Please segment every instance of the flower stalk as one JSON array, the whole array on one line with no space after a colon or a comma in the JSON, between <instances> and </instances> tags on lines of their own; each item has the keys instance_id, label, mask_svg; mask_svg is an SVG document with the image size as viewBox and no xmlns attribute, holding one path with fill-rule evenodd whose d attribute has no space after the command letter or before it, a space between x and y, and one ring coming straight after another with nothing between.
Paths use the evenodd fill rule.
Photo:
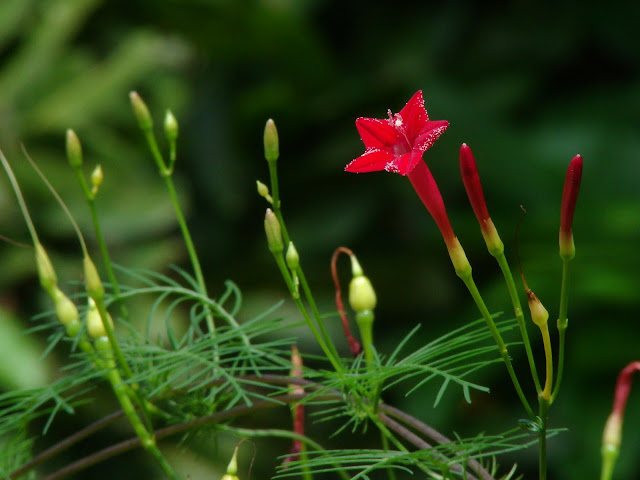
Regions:
<instances>
[{"instance_id":1,"label":"flower stalk","mask_svg":"<svg viewBox=\"0 0 640 480\"><path fill-rule=\"evenodd\" d=\"M484 196L476 162L472 152L467 144L462 144L460 149L459 160L462 179L471 205L478 222L489 253L495 258L503 274L508 290L525 349L531 373L537 392L541 392L540 383L523 312L513 276L504 252L504 245L490 217Z\"/></svg>"}]
</instances>

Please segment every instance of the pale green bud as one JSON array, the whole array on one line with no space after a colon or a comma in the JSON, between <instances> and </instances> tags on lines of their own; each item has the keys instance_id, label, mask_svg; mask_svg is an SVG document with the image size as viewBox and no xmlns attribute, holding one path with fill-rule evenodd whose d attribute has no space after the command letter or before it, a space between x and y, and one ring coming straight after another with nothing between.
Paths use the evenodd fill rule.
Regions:
<instances>
[{"instance_id":1,"label":"pale green bud","mask_svg":"<svg viewBox=\"0 0 640 480\"><path fill-rule=\"evenodd\" d=\"M273 203L273 201L269 191L269 188L262 182L258 180L256 182L257 191L260 196L266 199L269 203Z\"/></svg>"},{"instance_id":2,"label":"pale green bud","mask_svg":"<svg viewBox=\"0 0 640 480\"><path fill-rule=\"evenodd\" d=\"M549 317L549 313L534 293L531 290L527 291L528 302L533 322L540 327L546 325Z\"/></svg>"},{"instance_id":3,"label":"pale green bud","mask_svg":"<svg viewBox=\"0 0 640 480\"><path fill-rule=\"evenodd\" d=\"M35 244L35 251L36 263L40 282L43 288L51 295L53 288L57 286L57 277L52 264L43 246L39 242Z\"/></svg>"},{"instance_id":4,"label":"pale green bud","mask_svg":"<svg viewBox=\"0 0 640 480\"><path fill-rule=\"evenodd\" d=\"M62 325L67 326L78 321L79 317L78 311L74 303L58 288L54 287L51 295L55 306L56 315Z\"/></svg>"},{"instance_id":5,"label":"pale green bud","mask_svg":"<svg viewBox=\"0 0 640 480\"><path fill-rule=\"evenodd\" d=\"M237 457L238 447L236 447L234 451L233 455L227 467L226 473L223 476L221 480L239 480L239 477L237 477L238 466L237 461Z\"/></svg>"},{"instance_id":6,"label":"pale green bud","mask_svg":"<svg viewBox=\"0 0 640 480\"><path fill-rule=\"evenodd\" d=\"M153 126L153 121L147 106L137 92L131 91L129 95L132 107L137 120L140 127L143 131L151 130Z\"/></svg>"},{"instance_id":7,"label":"pale green bud","mask_svg":"<svg viewBox=\"0 0 640 480\"><path fill-rule=\"evenodd\" d=\"M91 338L96 339L107 335L106 329L103 322L102 318L96 305L94 301L90 297L89 302L89 306L86 319L87 325L87 329L88 333ZM107 312L107 320L113 328L113 321L110 315Z\"/></svg>"},{"instance_id":8,"label":"pale green bud","mask_svg":"<svg viewBox=\"0 0 640 480\"><path fill-rule=\"evenodd\" d=\"M269 250L273 253L281 253L283 250L283 243L281 229L278 219L271 209L267 208L264 223Z\"/></svg>"},{"instance_id":9,"label":"pale green bud","mask_svg":"<svg viewBox=\"0 0 640 480\"><path fill-rule=\"evenodd\" d=\"M66 133L66 148L67 158L70 165L74 168L80 168L83 162L83 158L81 144L77 136L73 130L68 129Z\"/></svg>"},{"instance_id":10,"label":"pale green bud","mask_svg":"<svg viewBox=\"0 0 640 480\"><path fill-rule=\"evenodd\" d=\"M286 262L288 267L294 272L299 266L299 255L293 243L290 240L285 259L286 257Z\"/></svg>"},{"instance_id":11,"label":"pale green bud","mask_svg":"<svg viewBox=\"0 0 640 480\"><path fill-rule=\"evenodd\" d=\"M104 288L95 265L87 254L84 258L83 263L86 288L89 295L92 299L101 300L104 296Z\"/></svg>"},{"instance_id":12,"label":"pale green bud","mask_svg":"<svg viewBox=\"0 0 640 480\"><path fill-rule=\"evenodd\" d=\"M270 118L266 123L264 134L264 144L265 158L269 163L274 162L278 159L279 155L279 142L277 130L274 121Z\"/></svg>"},{"instance_id":13,"label":"pale green bud","mask_svg":"<svg viewBox=\"0 0 640 480\"><path fill-rule=\"evenodd\" d=\"M167 110L165 115L164 124L164 128L165 134L167 138L170 143L174 143L177 139L178 135L178 123L175 117L171 111Z\"/></svg>"},{"instance_id":14,"label":"pale green bud","mask_svg":"<svg viewBox=\"0 0 640 480\"><path fill-rule=\"evenodd\" d=\"M93 196L97 195L99 188L103 182L104 176L102 168L100 164L98 164L93 171L90 178L91 178L92 189L91 192Z\"/></svg>"},{"instance_id":15,"label":"pale green bud","mask_svg":"<svg viewBox=\"0 0 640 480\"><path fill-rule=\"evenodd\" d=\"M353 276L349 286L349 302L353 310L357 313L374 310L377 303L377 298L372 285L368 277L364 276L363 271L355 255L351 255L352 272Z\"/></svg>"}]
</instances>

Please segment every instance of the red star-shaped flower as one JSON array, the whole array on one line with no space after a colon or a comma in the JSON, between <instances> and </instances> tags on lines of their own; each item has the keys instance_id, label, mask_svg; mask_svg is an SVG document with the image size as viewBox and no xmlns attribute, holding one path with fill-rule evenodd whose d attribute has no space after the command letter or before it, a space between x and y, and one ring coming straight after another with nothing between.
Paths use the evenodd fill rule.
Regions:
<instances>
[{"instance_id":1,"label":"red star-shaped flower","mask_svg":"<svg viewBox=\"0 0 640 480\"><path fill-rule=\"evenodd\" d=\"M428 115L424 106L422 91L417 91L401 111L395 115L389 110L389 119L360 118L356 119L356 126L366 147L365 153L348 164L344 170L350 172L359 173L383 170L406 175L411 172L422 158L423 154L448 127L449 121L429 121Z\"/></svg>"}]
</instances>

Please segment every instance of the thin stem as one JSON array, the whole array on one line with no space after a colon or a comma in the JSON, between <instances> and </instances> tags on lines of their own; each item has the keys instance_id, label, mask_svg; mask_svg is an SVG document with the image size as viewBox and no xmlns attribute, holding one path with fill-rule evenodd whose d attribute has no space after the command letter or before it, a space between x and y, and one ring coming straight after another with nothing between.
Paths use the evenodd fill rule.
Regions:
<instances>
[{"instance_id":1,"label":"thin stem","mask_svg":"<svg viewBox=\"0 0 640 480\"><path fill-rule=\"evenodd\" d=\"M569 259L563 258L562 280L561 287L559 314L557 324L559 335L558 369L556 382L550 403L553 403L558 393L563 376L565 351L565 333L568 326L568 300L569 294L568 290L569 282Z\"/></svg>"},{"instance_id":2,"label":"thin stem","mask_svg":"<svg viewBox=\"0 0 640 480\"><path fill-rule=\"evenodd\" d=\"M548 400L541 396L539 399L539 419L540 423L539 440L539 480L546 480L547 476L547 459L546 450L547 422L549 404Z\"/></svg>"},{"instance_id":3,"label":"thin stem","mask_svg":"<svg viewBox=\"0 0 640 480\"><path fill-rule=\"evenodd\" d=\"M397 408L386 404L381 404L379 408L380 410L385 412L392 416L401 420L405 423L425 436L440 444L444 444L451 443L451 440L433 428L421 421ZM477 460L471 459L468 462L470 468L474 471L484 480L495 480L491 475Z\"/></svg>"},{"instance_id":4,"label":"thin stem","mask_svg":"<svg viewBox=\"0 0 640 480\"><path fill-rule=\"evenodd\" d=\"M158 448L153 433L150 433L143 424L128 394L129 390L124 382L117 369L114 368L113 362L109 362L113 364L109 368L107 375L113 390L128 420L141 442L142 447L153 455L160 465L163 471L171 478L177 480L177 476Z\"/></svg>"},{"instance_id":5,"label":"thin stem","mask_svg":"<svg viewBox=\"0 0 640 480\"><path fill-rule=\"evenodd\" d=\"M274 429L253 429L230 427L221 425L219 428L222 430L234 433L249 438L256 438L275 437L292 439L301 441L304 445L309 447L316 451L321 451L325 449L318 443L307 437L288 430ZM349 480L350 477L341 469L336 471L343 480ZM333 464L334 467L339 467L339 464Z\"/></svg>"},{"instance_id":6,"label":"thin stem","mask_svg":"<svg viewBox=\"0 0 640 480\"><path fill-rule=\"evenodd\" d=\"M526 411L530 418L534 418L534 414L523 392L514 370L509 356L507 347L503 340L501 335L477 288L470 272L468 274L460 276L467 287L479 310L485 320L497 346L500 354L505 364L515 389Z\"/></svg>"},{"instance_id":7,"label":"thin stem","mask_svg":"<svg viewBox=\"0 0 640 480\"><path fill-rule=\"evenodd\" d=\"M155 431L155 439L158 440L212 423L219 422L239 416L269 408L279 407L283 404L301 400L307 394L286 394L267 400L256 400L251 407L245 405L234 407L228 410L162 428ZM141 446L143 441L137 436L118 443L94 453L78 461L74 462L55 472L43 478L43 480L58 480L113 457ZM342 395L315 396L320 400L325 399L330 400L341 399Z\"/></svg>"},{"instance_id":8,"label":"thin stem","mask_svg":"<svg viewBox=\"0 0 640 480\"><path fill-rule=\"evenodd\" d=\"M281 253L274 253L274 257L282 275L295 303L321 348L337 372L343 372L344 370L334 345L326 342L325 338L318 329L299 296L295 295L296 289L289 270ZM301 268L298 268L297 271L302 281L303 276Z\"/></svg>"},{"instance_id":9,"label":"thin stem","mask_svg":"<svg viewBox=\"0 0 640 480\"><path fill-rule=\"evenodd\" d=\"M120 410L109 415L91 424L54 445L48 449L45 450L31 460L9 474L8 478L11 480L18 478L34 468L86 438L105 427L110 423L124 416L124 411Z\"/></svg>"},{"instance_id":10,"label":"thin stem","mask_svg":"<svg viewBox=\"0 0 640 480\"><path fill-rule=\"evenodd\" d=\"M11 183L20 208L34 245L39 243L37 232L35 228L22 194L19 184L6 158L0 149L0 160Z\"/></svg>"},{"instance_id":11,"label":"thin stem","mask_svg":"<svg viewBox=\"0 0 640 480\"><path fill-rule=\"evenodd\" d=\"M382 447L385 451L389 450L389 442L387 437L380 432ZM387 469L389 480L397 480L395 472L393 469ZM381 416L383 415L378 414L378 416L384 423L385 419Z\"/></svg>"},{"instance_id":12,"label":"thin stem","mask_svg":"<svg viewBox=\"0 0 640 480\"><path fill-rule=\"evenodd\" d=\"M551 399L551 390L553 382L553 363L551 342L547 322L539 328L542 336L545 355L546 373L545 385L543 390L539 396L549 403Z\"/></svg>"},{"instance_id":13,"label":"thin stem","mask_svg":"<svg viewBox=\"0 0 640 480\"><path fill-rule=\"evenodd\" d=\"M118 303L122 317L128 319L128 313L125 305L121 300L120 286L115 275L110 257L102 231L95 204L95 197L90 190L83 174L81 168L74 168L77 178L88 204L96 237L108 277L113 289L114 301Z\"/></svg>"},{"instance_id":14,"label":"thin stem","mask_svg":"<svg viewBox=\"0 0 640 480\"><path fill-rule=\"evenodd\" d=\"M523 312L514 279L509 265L503 252L495 257L501 269L507 285L514 310L516 319L520 330L532 376L537 392L541 393L541 386L529 339Z\"/></svg>"},{"instance_id":15,"label":"thin stem","mask_svg":"<svg viewBox=\"0 0 640 480\"><path fill-rule=\"evenodd\" d=\"M386 426L411 443L419 449L422 450L433 448L432 446L410 431L384 414L379 413L378 416ZM463 469L461 465L455 464L450 467L446 467L458 473L462 473ZM466 473L466 478L473 480L477 480L476 477Z\"/></svg>"},{"instance_id":16,"label":"thin stem","mask_svg":"<svg viewBox=\"0 0 640 480\"><path fill-rule=\"evenodd\" d=\"M206 286L199 259L189 230L178 199L172 175L173 169L173 160L171 167L167 167L163 157L158 147L152 128L142 128L143 132L160 173L164 179L175 213L192 266L198 287L200 291L203 295L208 296ZM208 330L211 334L215 334L215 325L210 311L206 312L206 322Z\"/></svg>"}]
</instances>

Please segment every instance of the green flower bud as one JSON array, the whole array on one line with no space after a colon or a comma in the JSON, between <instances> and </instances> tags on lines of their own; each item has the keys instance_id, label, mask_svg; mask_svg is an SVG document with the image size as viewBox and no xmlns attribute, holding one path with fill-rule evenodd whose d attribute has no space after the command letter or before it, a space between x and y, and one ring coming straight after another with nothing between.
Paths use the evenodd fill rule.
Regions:
<instances>
[{"instance_id":1,"label":"green flower bud","mask_svg":"<svg viewBox=\"0 0 640 480\"><path fill-rule=\"evenodd\" d=\"M105 327L102 318L96 305L93 299L89 299L89 308L87 314L86 320L87 324L87 330L90 337L94 339L107 336L106 328ZM110 315L107 312L107 320L113 328L113 321Z\"/></svg>"},{"instance_id":2,"label":"green flower bud","mask_svg":"<svg viewBox=\"0 0 640 480\"><path fill-rule=\"evenodd\" d=\"M223 476L221 480L239 480L239 477L237 475L238 466L237 463L237 457L238 447L236 447L234 451L233 455L227 467L226 473Z\"/></svg>"},{"instance_id":3,"label":"green flower bud","mask_svg":"<svg viewBox=\"0 0 640 480\"><path fill-rule=\"evenodd\" d=\"M51 295L53 290L57 285L57 277L54 268L43 246L39 242L35 244L36 263L40 282L43 288Z\"/></svg>"},{"instance_id":4,"label":"green flower bud","mask_svg":"<svg viewBox=\"0 0 640 480\"><path fill-rule=\"evenodd\" d=\"M137 120L140 127L143 131L151 130L153 126L153 121L148 109L145 103L136 91L132 91L129 95L132 107Z\"/></svg>"},{"instance_id":5,"label":"green flower bud","mask_svg":"<svg viewBox=\"0 0 640 480\"><path fill-rule=\"evenodd\" d=\"M108 337L104 336L102 336L95 339L94 340L94 345L97 351L102 352L108 352L112 351L112 348L110 343Z\"/></svg>"},{"instance_id":6,"label":"green flower bud","mask_svg":"<svg viewBox=\"0 0 640 480\"><path fill-rule=\"evenodd\" d=\"M279 142L277 130L274 121L270 118L266 123L264 134L264 144L265 158L269 163L274 162L278 159L279 155Z\"/></svg>"},{"instance_id":7,"label":"green flower bud","mask_svg":"<svg viewBox=\"0 0 640 480\"><path fill-rule=\"evenodd\" d=\"M294 242L290 242L285 256L287 265L294 272L299 266L299 255L293 243Z\"/></svg>"},{"instance_id":8,"label":"green flower bud","mask_svg":"<svg viewBox=\"0 0 640 480\"><path fill-rule=\"evenodd\" d=\"M280 224L276 216L271 209L267 208L264 223L269 250L273 253L281 253L283 250L283 243Z\"/></svg>"},{"instance_id":9,"label":"green flower bud","mask_svg":"<svg viewBox=\"0 0 640 480\"><path fill-rule=\"evenodd\" d=\"M165 134L169 143L175 143L177 139L178 135L178 125L177 121L175 117L170 110L167 110L165 115L164 124L164 128Z\"/></svg>"},{"instance_id":10,"label":"green flower bud","mask_svg":"<svg viewBox=\"0 0 640 480\"><path fill-rule=\"evenodd\" d=\"M97 270L94 264L88 255L86 255L83 261L85 281L87 292L92 299L101 300L104 296L104 288Z\"/></svg>"},{"instance_id":11,"label":"green flower bud","mask_svg":"<svg viewBox=\"0 0 640 480\"><path fill-rule=\"evenodd\" d=\"M362 269L354 254L351 257L353 279L352 279L349 286L349 302L353 310L357 313L374 310L377 303L377 298L372 285L368 277L364 276Z\"/></svg>"},{"instance_id":12,"label":"green flower bud","mask_svg":"<svg viewBox=\"0 0 640 480\"><path fill-rule=\"evenodd\" d=\"M537 326L542 327L546 325L549 317L549 313L534 293L530 290L527 291L528 302L531 314L532 320Z\"/></svg>"},{"instance_id":13,"label":"green flower bud","mask_svg":"<svg viewBox=\"0 0 640 480\"><path fill-rule=\"evenodd\" d=\"M272 204L273 200L269 192L269 190L267 186L263 183L257 179L256 183L257 189L258 194Z\"/></svg>"},{"instance_id":14,"label":"green flower bud","mask_svg":"<svg viewBox=\"0 0 640 480\"><path fill-rule=\"evenodd\" d=\"M73 130L68 129L66 133L66 148L67 158L70 165L74 168L80 168L83 162L83 158L81 144L77 136Z\"/></svg>"},{"instance_id":15,"label":"green flower bud","mask_svg":"<svg viewBox=\"0 0 640 480\"><path fill-rule=\"evenodd\" d=\"M104 175L102 170L101 165L97 165L93 171L90 178L91 178L92 189L91 192L93 196L97 195L99 188L103 181Z\"/></svg>"},{"instance_id":16,"label":"green flower bud","mask_svg":"<svg viewBox=\"0 0 640 480\"><path fill-rule=\"evenodd\" d=\"M57 318L59 319L62 325L67 326L74 322L78 322L79 316L78 311L75 305L58 287L54 287L52 293L52 299L54 303Z\"/></svg>"}]
</instances>

